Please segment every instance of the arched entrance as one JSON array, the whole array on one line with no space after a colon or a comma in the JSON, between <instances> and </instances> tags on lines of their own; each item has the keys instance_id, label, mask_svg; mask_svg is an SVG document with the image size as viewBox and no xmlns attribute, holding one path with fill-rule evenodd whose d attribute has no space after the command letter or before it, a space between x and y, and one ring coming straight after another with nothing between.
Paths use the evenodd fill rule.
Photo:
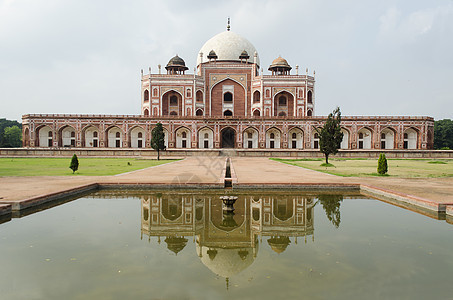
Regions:
<instances>
[{"instance_id":1,"label":"arched entrance","mask_svg":"<svg viewBox=\"0 0 453 300\"><path fill-rule=\"evenodd\" d=\"M228 127L228 128L223 129L221 133L221 148L234 148L235 144L235 131L231 128Z\"/></svg>"}]
</instances>

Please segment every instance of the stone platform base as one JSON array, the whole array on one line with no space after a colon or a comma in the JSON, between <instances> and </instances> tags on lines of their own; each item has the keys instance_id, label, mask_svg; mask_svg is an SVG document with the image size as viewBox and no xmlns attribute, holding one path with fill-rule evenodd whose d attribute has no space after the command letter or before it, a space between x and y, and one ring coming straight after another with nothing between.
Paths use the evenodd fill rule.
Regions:
<instances>
[{"instance_id":1,"label":"stone platform base","mask_svg":"<svg viewBox=\"0 0 453 300\"><path fill-rule=\"evenodd\" d=\"M0 148L0 157L62 157L75 155L89 157L156 157L158 153L152 149L110 148ZM250 157L278 157L301 158L321 158L325 156L318 150L266 149L170 149L159 153L163 157L209 156ZM340 150L333 158L378 158L380 153L385 153L388 158L417 158L436 159L453 158L453 150L386 150Z\"/></svg>"}]
</instances>

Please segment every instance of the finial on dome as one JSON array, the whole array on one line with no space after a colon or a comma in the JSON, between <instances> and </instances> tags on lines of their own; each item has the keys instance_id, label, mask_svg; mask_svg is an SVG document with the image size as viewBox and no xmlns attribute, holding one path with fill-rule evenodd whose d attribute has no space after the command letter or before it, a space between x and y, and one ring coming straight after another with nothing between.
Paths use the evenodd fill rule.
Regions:
<instances>
[{"instance_id":1,"label":"finial on dome","mask_svg":"<svg viewBox=\"0 0 453 300\"><path fill-rule=\"evenodd\" d=\"M227 31L230 31L230 17L228 17L227 27Z\"/></svg>"}]
</instances>

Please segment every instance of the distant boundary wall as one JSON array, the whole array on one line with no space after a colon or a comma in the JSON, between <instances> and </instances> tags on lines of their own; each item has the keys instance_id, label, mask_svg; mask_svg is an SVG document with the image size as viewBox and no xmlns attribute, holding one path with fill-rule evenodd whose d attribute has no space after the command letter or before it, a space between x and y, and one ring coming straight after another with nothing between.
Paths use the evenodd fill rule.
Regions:
<instances>
[{"instance_id":1,"label":"distant boundary wall","mask_svg":"<svg viewBox=\"0 0 453 300\"><path fill-rule=\"evenodd\" d=\"M157 152L152 149L126 148L44 148L0 148L0 157L68 157L74 154L83 157L135 157L152 158L157 157ZM321 158L325 156L318 150L301 150L279 149L171 149L159 152L162 157L208 156L271 157L306 158ZM453 159L453 150L380 150L341 150L332 158L378 158L380 153L385 153L388 158L409 158L432 159Z\"/></svg>"}]
</instances>

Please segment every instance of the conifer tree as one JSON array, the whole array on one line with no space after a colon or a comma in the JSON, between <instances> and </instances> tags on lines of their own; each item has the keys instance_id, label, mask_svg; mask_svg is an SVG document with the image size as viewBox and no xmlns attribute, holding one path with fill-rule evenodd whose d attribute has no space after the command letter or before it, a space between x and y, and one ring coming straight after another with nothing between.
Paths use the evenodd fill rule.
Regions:
<instances>
[{"instance_id":1,"label":"conifer tree","mask_svg":"<svg viewBox=\"0 0 453 300\"><path fill-rule=\"evenodd\" d=\"M78 170L79 164L78 158L77 158L76 154L74 154L71 160L71 162L69 168L73 170L73 175L74 173L74 172Z\"/></svg>"},{"instance_id":2,"label":"conifer tree","mask_svg":"<svg viewBox=\"0 0 453 300\"><path fill-rule=\"evenodd\" d=\"M378 174L383 175L387 173L388 171L388 166L386 157L384 153L381 153L378 160L378 166L377 168Z\"/></svg>"},{"instance_id":3,"label":"conifer tree","mask_svg":"<svg viewBox=\"0 0 453 300\"><path fill-rule=\"evenodd\" d=\"M340 109L338 106L333 112L329 114L325 124L320 130L316 128L315 129L318 133L319 137L319 141L320 151L325 154L326 164L328 164L328 158L330 154L335 154L337 153L344 135L342 134L340 125L341 119L341 114Z\"/></svg>"},{"instance_id":4,"label":"conifer tree","mask_svg":"<svg viewBox=\"0 0 453 300\"><path fill-rule=\"evenodd\" d=\"M160 160L160 150L164 150L166 149L165 144L165 138L162 124L160 123L161 122L157 123L155 128L152 130L151 147L156 150L158 155L157 156L158 160Z\"/></svg>"}]
</instances>

